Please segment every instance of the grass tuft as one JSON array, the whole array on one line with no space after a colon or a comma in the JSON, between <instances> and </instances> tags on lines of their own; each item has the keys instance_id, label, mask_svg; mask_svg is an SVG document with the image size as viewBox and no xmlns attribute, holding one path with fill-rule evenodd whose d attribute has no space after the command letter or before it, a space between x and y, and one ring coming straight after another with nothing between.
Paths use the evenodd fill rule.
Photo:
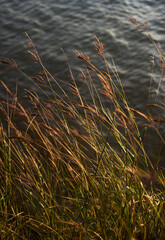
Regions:
<instances>
[{"instance_id":1,"label":"grass tuft","mask_svg":"<svg viewBox=\"0 0 165 240\"><path fill-rule=\"evenodd\" d=\"M82 79L86 82L90 98L90 104L82 96L70 68L72 82L65 83L54 77L44 66L30 37L26 34L29 40L28 44L33 50L28 51L35 63L40 64L40 72L30 76L23 72L13 59L0 61L10 69L17 71L35 85L45 97L41 98L39 93L25 89L29 108L24 106L19 100L19 96L9 90L5 83L1 82L8 96L6 101L1 101L0 109L1 113L0 138L0 178L1 182L0 193L0 225L1 239L98 239L102 240L117 239L165 239L165 231L164 191L165 187L164 173L159 163L159 156L154 163L147 153L145 145L145 137L150 130L154 129L163 146L165 141L159 129L164 120L157 117L149 112L143 113L129 105L127 98L114 62L110 63L106 60L104 46L96 36L94 46L101 60L105 62L105 72L93 65L90 57L76 50L77 57L83 62L84 69L80 71ZM159 47L152 39L148 32L148 28L145 24L139 23L134 18L129 19L150 38L156 47L164 68L164 58ZM158 105L156 96L150 106L154 109L165 110L164 103ZM95 86L95 79L100 80L100 89ZM105 106L103 99L108 100L108 107Z\"/></svg>"}]
</instances>

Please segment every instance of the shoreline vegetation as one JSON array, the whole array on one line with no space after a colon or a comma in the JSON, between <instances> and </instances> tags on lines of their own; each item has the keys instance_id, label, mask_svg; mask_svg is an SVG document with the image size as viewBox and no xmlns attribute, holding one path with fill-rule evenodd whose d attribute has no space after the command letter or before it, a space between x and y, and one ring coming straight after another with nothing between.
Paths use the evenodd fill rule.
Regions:
<instances>
[{"instance_id":1,"label":"shoreline vegetation","mask_svg":"<svg viewBox=\"0 0 165 240\"><path fill-rule=\"evenodd\" d=\"M0 137L0 178L1 182L0 193L0 239L57 239L61 240L76 239L96 239L100 240L119 239L165 239L165 212L164 205L165 183L164 170L160 165L160 156L153 163L148 155L145 147L144 140L150 129L154 130L164 147L165 141L158 127L165 121L155 114L157 109L165 110L165 102L157 104L157 98L163 78L163 73L158 86L154 100L149 104L150 108L145 114L135 109L130 106L114 62L109 63L106 59L103 45L96 36L94 46L99 57L105 64L105 72L94 66L90 57L76 50L77 56L83 64L83 70L81 70L81 76L88 89L90 100L90 105L82 96L68 64L71 78L71 82L65 82L67 93L60 84L60 80L53 77L43 64L31 39L27 33L29 52L33 59L40 67L41 71L30 77L19 68L13 59L0 60L8 69L19 72L24 77L41 92L45 94L45 99L40 98L39 93L25 89L27 100L30 107L26 107L18 100L17 91L13 92L8 88L6 83L1 81L1 86L5 89L7 97L5 101L1 101L0 110L1 114ZM161 69L162 73L165 66L165 61L159 44L154 41L150 35L146 24L138 23L135 18L130 18L131 22L135 24L153 43L157 50L161 63ZM95 79L99 80L102 87L98 90L95 85ZM108 107L104 105L103 97L108 103ZM46 93L51 91L51 96Z\"/></svg>"}]
</instances>

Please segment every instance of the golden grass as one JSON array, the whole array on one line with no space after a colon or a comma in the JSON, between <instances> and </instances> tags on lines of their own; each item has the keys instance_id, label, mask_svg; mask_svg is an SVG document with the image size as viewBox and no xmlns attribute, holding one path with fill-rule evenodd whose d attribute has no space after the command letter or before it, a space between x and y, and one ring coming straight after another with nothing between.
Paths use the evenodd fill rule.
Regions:
<instances>
[{"instance_id":1,"label":"golden grass","mask_svg":"<svg viewBox=\"0 0 165 240\"><path fill-rule=\"evenodd\" d=\"M33 43L28 35L29 46L34 48L28 52L41 67L41 72L32 76L25 75L13 60L1 60L0 62L7 65L10 69L18 71L39 88L41 92L46 94L44 100L36 93L25 89L29 101L30 109L24 107L18 100L17 94L10 91L3 81L2 84L6 90L9 100L2 102L0 110L3 115L0 127L0 177L1 181L0 194L0 225L1 239L117 239L165 239L164 178L163 172L159 166L159 157L155 165L148 156L144 144L144 139L147 129L154 128L164 145L164 141L157 124L161 124L149 113L143 113L129 106L121 81L113 61L110 65L106 60L103 45L96 36L94 45L99 56L105 63L106 73L100 70L93 65L89 57L77 51L77 57L85 63L85 68L81 73L82 79L86 80L91 98L91 104L87 104L81 95L71 71L72 83L67 83L68 92L60 85L60 81L52 76L44 66ZM103 88L97 89L94 83L96 77L100 81ZM109 108L105 107L102 101L103 95L109 102ZM153 107L161 107L164 111L164 105L156 105L156 98ZM61 93L55 91L54 84L58 85ZM52 93L51 97L47 95L45 89L49 89ZM141 127L138 126L139 117L143 123ZM131 17L131 21L138 25L137 21ZM148 31L147 27L143 24L143 30ZM160 59L164 59L161 54Z\"/></svg>"}]
</instances>

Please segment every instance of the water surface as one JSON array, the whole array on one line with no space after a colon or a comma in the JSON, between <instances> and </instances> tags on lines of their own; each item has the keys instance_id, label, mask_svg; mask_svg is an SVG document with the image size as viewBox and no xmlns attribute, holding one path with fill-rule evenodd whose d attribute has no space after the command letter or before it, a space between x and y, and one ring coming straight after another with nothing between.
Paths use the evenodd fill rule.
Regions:
<instances>
[{"instance_id":1,"label":"water surface","mask_svg":"<svg viewBox=\"0 0 165 240\"><path fill-rule=\"evenodd\" d=\"M28 48L25 32L27 32L32 39L45 65L54 76L59 77L64 80L69 81L70 77L65 57L62 53L61 48L64 50L68 58L75 77L82 89L82 93L87 94L83 84L81 87L81 79L79 76L80 64L79 60L75 57L75 49L83 52L92 56L96 60L96 54L92 43L95 35L104 43L106 57L110 60L112 56L115 61L121 80L124 84L131 105L143 111L148 101L148 95L151 76L151 57L155 54L155 73L153 76L153 86L151 90L151 95L154 96L156 90L160 79L160 68L158 55L153 45L145 35L145 34L139 31L135 25L130 22L128 16L135 17L138 21L146 23L154 40L159 41L163 51L165 48L165 14L165 2L162 0L141 0L137 1L131 0L94 0L81 0L83 1L75 0L35 0L0 0L0 15L1 19L0 30L1 34L0 39L1 58L13 58L24 71L30 75L37 70L31 63L31 58L27 52ZM23 88L31 89L33 88L30 82L24 78L13 74L0 71L0 79L6 82L9 88L15 89L16 78L18 78L18 90L19 96L24 96ZM161 86L159 96L162 101L163 89ZM1 91L0 99L5 98L5 93ZM99 57L95 64L101 65Z\"/></svg>"}]
</instances>

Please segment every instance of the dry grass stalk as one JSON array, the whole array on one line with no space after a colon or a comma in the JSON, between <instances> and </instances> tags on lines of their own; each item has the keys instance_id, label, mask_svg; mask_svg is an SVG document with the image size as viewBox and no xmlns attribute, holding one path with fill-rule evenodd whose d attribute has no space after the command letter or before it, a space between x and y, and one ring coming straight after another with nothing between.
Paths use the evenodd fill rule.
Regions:
<instances>
[{"instance_id":1,"label":"dry grass stalk","mask_svg":"<svg viewBox=\"0 0 165 240\"><path fill-rule=\"evenodd\" d=\"M3 59L5 60L0 60L0 63L2 63L6 65L7 66L6 69L8 71L15 70L19 69L18 68L17 64L14 59Z\"/></svg>"},{"instance_id":2,"label":"dry grass stalk","mask_svg":"<svg viewBox=\"0 0 165 240\"><path fill-rule=\"evenodd\" d=\"M11 102L7 101L1 105L1 110L5 113L6 119L5 125L1 124L0 133L0 161L1 165L0 174L1 184L0 199L0 213L3 225L0 225L4 238L16 239L19 235L25 239L41 239L43 235L45 239L82 239L86 238L93 239L148 239L163 236L165 227L164 218L164 176L157 171L157 165L149 171L149 164L150 160L143 144L142 133L138 125L136 115L150 123L154 123L154 118L149 115L129 107L119 76L115 70L106 62L103 45L95 35L95 47L98 54L104 58L107 72L103 72L93 65L89 57L77 51L77 57L86 62L90 81L87 82L91 96L91 104L87 104L86 100L81 96L70 68L71 77L73 84L67 84L76 95L76 101L61 86L46 69L42 63L28 34L29 45L35 49L29 52L36 61L41 64L43 71L28 78L34 85L39 87L38 82L43 82L52 93L53 97L45 95L45 101L41 100L39 94L26 90L31 109L27 110L18 100L16 96L2 83L11 98ZM103 87L102 93L107 97L108 107L102 102L101 95L93 82L97 76ZM27 126L23 129L15 125L14 117L22 113L24 117L22 122ZM150 183L156 181L161 184L162 191L154 192L152 183L150 189L146 186L145 181ZM57 84L64 96L57 94L49 78ZM81 71L82 79L87 80L88 76ZM130 18L135 25L139 25L135 18ZM143 171L137 166L140 162L144 167ZM141 24L140 26L147 30L147 26ZM112 71L114 80L109 76ZM6 65L15 64L7 61ZM164 104L159 109L164 110ZM116 85L116 81L120 86Z\"/></svg>"},{"instance_id":3,"label":"dry grass stalk","mask_svg":"<svg viewBox=\"0 0 165 240\"><path fill-rule=\"evenodd\" d=\"M97 35L94 36L97 43L94 43L95 48L98 53L98 55L99 55L103 58L105 58L104 53L104 46L103 45L96 36Z\"/></svg>"}]
</instances>

